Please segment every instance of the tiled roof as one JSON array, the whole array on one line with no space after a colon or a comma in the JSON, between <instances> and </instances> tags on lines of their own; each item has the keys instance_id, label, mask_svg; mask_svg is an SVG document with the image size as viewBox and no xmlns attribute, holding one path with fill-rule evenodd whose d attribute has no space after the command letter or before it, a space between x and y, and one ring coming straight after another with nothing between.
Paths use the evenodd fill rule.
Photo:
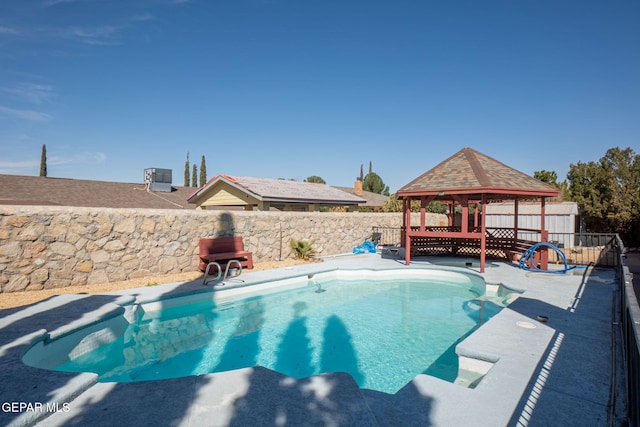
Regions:
<instances>
[{"instance_id":1,"label":"tiled roof","mask_svg":"<svg viewBox=\"0 0 640 427\"><path fill-rule=\"evenodd\" d=\"M95 207L118 208L179 209L195 209L194 205L187 203L187 199L194 189L189 187L172 186L172 192L148 192L145 185L141 183L122 183L33 176L0 175L0 205L49 205Z\"/></svg>"},{"instance_id":2,"label":"tiled roof","mask_svg":"<svg viewBox=\"0 0 640 427\"><path fill-rule=\"evenodd\" d=\"M221 181L226 181L250 193L255 197L264 201L287 201L305 203L322 203L355 204L365 203L364 199L337 189L328 185L294 181L280 180L276 179L220 175L210 181L188 199L193 204L200 194L204 194L206 189Z\"/></svg>"},{"instance_id":3,"label":"tiled roof","mask_svg":"<svg viewBox=\"0 0 640 427\"><path fill-rule=\"evenodd\" d=\"M430 193L437 194L441 192L452 194L483 194L498 194L507 195L512 194L538 196L554 196L558 195L558 190L552 186L529 176L471 148L464 148L458 152L404 186L398 192L399 196L423 193Z\"/></svg>"}]
</instances>

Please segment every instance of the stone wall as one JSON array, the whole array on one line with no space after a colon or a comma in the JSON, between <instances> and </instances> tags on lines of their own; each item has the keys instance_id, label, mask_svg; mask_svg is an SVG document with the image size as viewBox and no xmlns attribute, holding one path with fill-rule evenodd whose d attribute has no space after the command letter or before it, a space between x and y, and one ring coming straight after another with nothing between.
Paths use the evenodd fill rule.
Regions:
<instances>
[{"instance_id":1,"label":"stone wall","mask_svg":"<svg viewBox=\"0 0 640 427\"><path fill-rule=\"evenodd\" d=\"M291 257L290 240L310 239L320 256L348 253L372 236L372 226L399 227L403 221L400 213L324 213L220 211L121 209L25 206L0 206L0 293L112 282L139 277L191 271L197 271L198 240L204 237L243 236L245 249L253 252L254 262L278 260ZM437 225L447 220L443 215L429 214L428 225Z\"/></svg>"}]
</instances>

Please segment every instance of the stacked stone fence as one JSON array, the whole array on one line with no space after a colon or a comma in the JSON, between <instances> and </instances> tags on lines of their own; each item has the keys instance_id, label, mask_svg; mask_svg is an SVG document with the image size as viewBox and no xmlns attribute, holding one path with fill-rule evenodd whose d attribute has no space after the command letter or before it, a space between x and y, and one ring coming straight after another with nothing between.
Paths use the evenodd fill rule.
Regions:
<instances>
[{"instance_id":1,"label":"stacked stone fence","mask_svg":"<svg viewBox=\"0 0 640 427\"><path fill-rule=\"evenodd\" d=\"M292 257L289 240L312 240L318 255L323 256L352 252L353 248L371 238L373 227L400 227L403 216L399 213L347 213L169 210L23 206L1 206L0 211L0 292L10 292L87 285L132 279L138 277L198 271L198 239L206 237L242 236L246 250L252 251L255 262L280 260ZM447 220L443 215L428 215L428 225L437 225Z\"/></svg>"}]
</instances>

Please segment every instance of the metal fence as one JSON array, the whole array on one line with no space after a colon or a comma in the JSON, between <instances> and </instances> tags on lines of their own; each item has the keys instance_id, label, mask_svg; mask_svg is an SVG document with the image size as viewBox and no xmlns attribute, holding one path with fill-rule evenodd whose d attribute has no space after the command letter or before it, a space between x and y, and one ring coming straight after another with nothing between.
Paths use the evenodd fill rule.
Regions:
<instances>
[{"instance_id":1,"label":"metal fence","mask_svg":"<svg viewBox=\"0 0 640 427\"><path fill-rule=\"evenodd\" d=\"M623 244L617 235L615 249L617 262L616 266L619 283L620 295L622 334L625 363L627 398L627 410L629 426L634 427L640 427L640 307L633 286L633 275L629 270Z\"/></svg>"},{"instance_id":2,"label":"metal fence","mask_svg":"<svg viewBox=\"0 0 640 427\"><path fill-rule=\"evenodd\" d=\"M399 246L401 241L401 235L402 227L379 227L377 226L372 228L372 235L371 239L376 245L381 246Z\"/></svg>"},{"instance_id":3,"label":"metal fence","mask_svg":"<svg viewBox=\"0 0 640 427\"><path fill-rule=\"evenodd\" d=\"M618 264L617 243L617 235L609 233L549 233L548 242L555 245L562 250L569 264L576 265L587 265L591 263L600 266L606 266L613 267ZM562 244L563 241L572 243L570 245Z\"/></svg>"}]
</instances>

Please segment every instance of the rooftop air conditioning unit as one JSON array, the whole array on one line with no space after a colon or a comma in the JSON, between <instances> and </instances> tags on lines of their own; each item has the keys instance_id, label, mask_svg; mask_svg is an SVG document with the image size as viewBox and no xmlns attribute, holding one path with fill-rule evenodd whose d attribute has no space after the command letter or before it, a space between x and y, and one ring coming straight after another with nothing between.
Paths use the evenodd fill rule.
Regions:
<instances>
[{"instance_id":1,"label":"rooftop air conditioning unit","mask_svg":"<svg viewBox=\"0 0 640 427\"><path fill-rule=\"evenodd\" d=\"M148 187L149 191L166 192L172 192L172 169L149 168L144 170L144 182Z\"/></svg>"}]
</instances>

